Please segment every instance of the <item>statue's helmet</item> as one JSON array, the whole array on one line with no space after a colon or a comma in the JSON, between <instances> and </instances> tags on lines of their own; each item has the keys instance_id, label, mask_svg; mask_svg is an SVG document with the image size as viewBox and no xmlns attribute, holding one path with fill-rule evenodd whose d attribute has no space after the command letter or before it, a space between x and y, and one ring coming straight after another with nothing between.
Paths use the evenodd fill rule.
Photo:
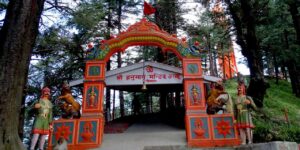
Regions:
<instances>
[{"instance_id":1,"label":"statue's helmet","mask_svg":"<svg viewBox=\"0 0 300 150\"><path fill-rule=\"evenodd\" d=\"M50 96L50 89L48 87L44 87L42 90L42 96L40 97Z\"/></svg>"}]
</instances>

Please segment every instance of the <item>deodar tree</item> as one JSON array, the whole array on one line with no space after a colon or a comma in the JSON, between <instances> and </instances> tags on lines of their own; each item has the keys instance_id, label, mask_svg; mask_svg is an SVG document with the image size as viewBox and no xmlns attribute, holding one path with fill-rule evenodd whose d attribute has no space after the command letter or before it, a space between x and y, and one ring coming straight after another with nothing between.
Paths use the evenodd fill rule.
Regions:
<instances>
[{"instance_id":1,"label":"deodar tree","mask_svg":"<svg viewBox=\"0 0 300 150\"><path fill-rule=\"evenodd\" d=\"M30 57L32 49L33 48L38 31L39 22L43 9L45 0L11 0L8 5L4 22L0 32L0 107L0 150L15 150L24 149L23 145L18 135L18 131L19 113L21 109L22 95L27 76Z\"/></svg>"},{"instance_id":2,"label":"deodar tree","mask_svg":"<svg viewBox=\"0 0 300 150\"><path fill-rule=\"evenodd\" d=\"M257 1L246 1L242 0L238 1L225 0L226 5L227 4L229 12L232 18L236 33L236 38L237 44L241 45L242 53L246 58L248 62L248 66L250 70L250 83L247 92L247 94L253 97L258 107L263 107L263 101L268 85L264 78L263 67L262 52L260 49L259 41L258 41L256 33L257 19L255 14L259 8L261 2Z\"/></svg>"}]
</instances>

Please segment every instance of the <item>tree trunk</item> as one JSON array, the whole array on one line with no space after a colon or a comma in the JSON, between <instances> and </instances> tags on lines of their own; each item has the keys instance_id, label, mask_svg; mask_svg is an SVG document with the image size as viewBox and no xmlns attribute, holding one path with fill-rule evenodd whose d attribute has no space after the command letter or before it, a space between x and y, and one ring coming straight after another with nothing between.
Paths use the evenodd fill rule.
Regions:
<instances>
[{"instance_id":1,"label":"tree trunk","mask_svg":"<svg viewBox=\"0 0 300 150\"><path fill-rule=\"evenodd\" d=\"M287 66L289 74L289 77L291 81L292 90L294 94L298 97L300 96L300 79L299 75L300 77L299 67L297 69L297 62L296 64L295 60L289 59L290 60L286 60L285 63ZM287 52L290 52L290 49L288 37L288 31L286 30L284 30L284 39L285 47Z\"/></svg>"},{"instance_id":2,"label":"tree trunk","mask_svg":"<svg viewBox=\"0 0 300 150\"><path fill-rule=\"evenodd\" d=\"M111 104L110 97L111 99L111 94L110 92L111 88L107 87L106 88L106 112L105 110L106 115L104 116L106 116L105 120L106 122L111 121ZM107 1L109 2L108 5L108 14L107 25L108 29L107 27L106 39L109 39L111 35L111 31L110 31L113 26L112 23L112 5L113 5L111 1ZM106 64L106 69L108 72L111 68L111 61L110 58Z\"/></svg>"},{"instance_id":3,"label":"tree trunk","mask_svg":"<svg viewBox=\"0 0 300 150\"><path fill-rule=\"evenodd\" d=\"M19 136L21 140L24 138L24 132L25 116L25 103L27 92L28 92L26 83L27 83L28 76L24 76L24 79L25 83L23 89L22 99L21 106L21 110L19 114L20 114L19 118L18 131ZM28 68L26 73L27 75L28 73Z\"/></svg>"},{"instance_id":4,"label":"tree trunk","mask_svg":"<svg viewBox=\"0 0 300 150\"><path fill-rule=\"evenodd\" d=\"M119 91L119 95L120 105L120 116L123 117L125 116L124 99L124 95L123 91ZM121 58L121 54L122 53L118 52L118 68L121 68L122 61Z\"/></svg>"},{"instance_id":5,"label":"tree trunk","mask_svg":"<svg viewBox=\"0 0 300 150\"><path fill-rule=\"evenodd\" d=\"M123 0L119 0L118 3L118 13L117 11L118 17L118 31L120 35L121 32L121 24L122 10ZM121 117L124 117L125 116L124 101L124 95L123 91L119 91L120 108L120 113ZM118 52L117 56L118 60L118 68L121 68L122 65L121 52Z\"/></svg>"},{"instance_id":6,"label":"tree trunk","mask_svg":"<svg viewBox=\"0 0 300 150\"><path fill-rule=\"evenodd\" d=\"M110 96L111 96L110 92L110 88L107 87L106 90L106 104L105 109L106 107L105 112L105 121L108 122L111 120L111 114L110 116L111 111L109 110L111 110L110 106L111 108Z\"/></svg>"},{"instance_id":7,"label":"tree trunk","mask_svg":"<svg viewBox=\"0 0 300 150\"><path fill-rule=\"evenodd\" d=\"M167 92L163 91L161 92L160 93L160 111L162 112L166 110L166 100Z\"/></svg>"},{"instance_id":8,"label":"tree trunk","mask_svg":"<svg viewBox=\"0 0 300 150\"><path fill-rule=\"evenodd\" d=\"M21 140L24 138L24 127L25 119L24 121L25 117L25 105L26 95L26 91L23 90L22 100L21 105L21 110L19 114L20 115L19 118L18 130L18 134ZM26 75L25 84L27 81L27 77ZM26 89L26 87L25 85L23 89Z\"/></svg>"},{"instance_id":9,"label":"tree trunk","mask_svg":"<svg viewBox=\"0 0 300 150\"><path fill-rule=\"evenodd\" d=\"M285 80L289 79L288 78L286 68L286 66L282 64L281 67L281 71Z\"/></svg>"},{"instance_id":10,"label":"tree trunk","mask_svg":"<svg viewBox=\"0 0 300 150\"><path fill-rule=\"evenodd\" d=\"M217 58L216 60L217 56L217 53L215 52L212 54L214 55L213 58L214 62L213 60L214 66L214 72L216 76L220 76L218 75L217 62Z\"/></svg>"},{"instance_id":11,"label":"tree trunk","mask_svg":"<svg viewBox=\"0 0 300 150\"><path fill-rule=\"evenodd\" d=\"M180 91L176 91L175 94L175 104L176 108L180 108L181 107L180 96Z\"/></svg>"},{"instance_id":12,"label":"tree trunk","mask_svg":"<svg viewBox=\"0 0 300 150\"><path fill-rule=\"evenodd\" d=\"M210 40L210 35L208 35L207 38L207 43L208 49L209 55L208 53L209 57L209 63L210 75L212 76L216 76L214 70L214 62L213 53L211 49Z\"/></svg>"},{"instance_id":13,"label":"tree trunk","mask_svg":"<svg viewBox=\"0 0 300 150\"><path fill-rule=\"evenodd\" d=\"M21 0L17 1L11 1L9 2L3 26L0 32L0 69L0 87L1 91L0 96L0 150L14 150L25 149L18 135L19 114L21 110L22 93L25 84L25 77L27 77L29 63L32 49L34 45L36 37L38 33L38 27L45 0Z\"/></svg>"},{"instance_id":14,"label":"tree trunk","mask_svg":"<svg viewBox=\"0 0 300 150\"><path fill-rule=\"evenodd\" d=\"M146 104L146 114L149 114L151 109L150 103L151 105L150 100L150 94L148 92L145 94Z\"/></svg>"},{"instance_id":15,"label":"tree trunk","mask_svg":"<svg viewBox=\"0 0 300 150\"><path fill-rule=\"evenodd\" d=\"M105 109L106 107L105 111L106 115L105 113L105 121L108 122L111 120L111 114L110 116L111 110L111 103L110 99L111 95L110 92L111 88L107 87L106 88L106 104ZM111 60L110 59L107 63L106 68L107 71L109 71L111 67L110 68L110 64Z\"/></svg>"},{"instance_id":16,"label":"tree trunk","mask_svg":"<svg viewBox=\"0 0 300 150\"><path fill-rule=\"evenodd\" d=\"M279 78L279 65L278 64L276 55L274 51L272 52L274 63L275 72L276 80L276 84L279 84L279 80L278 82Z\"/></svg>"},{"instance_id":17,"label":"tree trunk","mask_svg":"<svg viewBox=\"0 0 300 150\"><path fill-rule=\"evenodd\" d=\"M115 90L113 90L113 100L112 113L112 120L116 119L115 118Z\"/></svg>"},{"instance_id":18,"label":"tree trunk","mask_svg":"<svg viewBox=\"0 0 300 150\"><path fill-rule=\"evenodd\" d=\"M119 91L119 95L120 105L120 116L123 117L125 116L124 100L124 95L123 91ZM121 68L122 62L121 56L121 52L118 52L118 56L117 54L118 58L118 68ZM119 34L120 32L120 26L119 28Z\"/></svg>"},{"instance_id":19,"label":"tree trunk","mask_svg":"<svg viewBox=\"0 0 300 150\"><path fill-rule=\"evenodd\" d=\"M293 61L289 60L287 63L288 70L290 78L293 91L294 94L298 97L300 97L300 79L299 81L300 72L297 68L296 63Z\"/></svg>"},{"instance_id":20,"label":"tree trunk","mask_svg":"<svg viewBox=\"0 0 300 150\"><path fill-rule=\"evenodd\" d=\"M294 61L289 60L289 62L288 66L289 70L292 69L290 75L292 85L294 85L293 88L293 92L297 95L295 96L300 97L300 66L297 62L293 60ZM290 1L292 2L288 4L289 6L289 10L291 14L293 21L294 27L296 31L297 42L300 47L300 18L298 8L297 1ZM293 77L293 81L292 79Z\"/></svg>"},{"instance_id":21,"label":"tree trunk","mask_svg":"<svg viewBox=\"0 0 300 150\"><path fill-rule=\"evenodd\" d=\"M168 107L166 108L174 108L174 101L173 96L173 92L168 92L167 95L167 105Z\"/></svg>"},{"instance_id":22,"label":"tree trunk","mask_svg":"<svg viewBox=\"0 0 300 150\"><path fill-rule=\"evenodd\" d=\"M291 14L293 21L294 27L296 31L297 38L297 42L300 46L300 18L298 10L297 2L295 1L290 1L292 2L288 4L289 6L289 10Z\"/></svg>"},{"instance_id":23,"label":"tree trunk","mask_svg":"<svg viewBox=\"0 0 300 150\"><path fill-rule=\"evenodd\" d=\"M250 70L250 83L247 92L248 95L253 97L254 100L258 107L263 107L263 102L264 96L269 85L264 78L262 60L262 55L260 49L259 51L259 46L256 35L256 28L255 19L253 15L253 10L249 1L241 0L240 3L242 12L237 12L230 0L224 0L227 4L235 26L237 38L237 43L241 46L242 50L242 54L246 57L248 62L248 66ZM241 19L238 14L242 14ZM243 29L247 31L243 34Z\"/></svg>"}]
</instances>

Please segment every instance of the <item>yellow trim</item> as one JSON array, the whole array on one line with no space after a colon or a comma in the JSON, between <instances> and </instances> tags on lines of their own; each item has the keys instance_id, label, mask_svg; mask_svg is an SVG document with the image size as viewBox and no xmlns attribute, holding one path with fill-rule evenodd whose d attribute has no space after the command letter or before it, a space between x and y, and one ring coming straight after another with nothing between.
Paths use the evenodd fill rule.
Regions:
<instances>
[{"instance_id":1,"label":"yellow trim","mask_svg":"<svg viewBox=\"0 0 300 150\"><path fill-rule=\"evenodd\" d=\"M161 44L169 47L173 47L176 48L178 44L174 42L167 41L162 38L154 36L136 36L134 37L129 37L124 39L119 42L115 42L109 45L109 49L113 49L117 47L122 47L124 44L135 41L135 42L150 41L157 42L161 43Z\"/></svg>"}]
</instances>

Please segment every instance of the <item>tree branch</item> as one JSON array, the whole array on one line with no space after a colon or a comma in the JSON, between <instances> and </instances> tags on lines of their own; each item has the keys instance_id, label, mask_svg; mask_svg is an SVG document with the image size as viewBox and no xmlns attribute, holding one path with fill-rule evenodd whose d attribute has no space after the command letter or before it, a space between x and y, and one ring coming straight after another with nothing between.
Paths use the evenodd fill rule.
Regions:
<instances>
[{"instance_id":1,"label":"tree branch","mask_svg":"<svg viewBox=\"0 0 300 150\"><path fill-rule=\"evenodd\" d=\"M46 2L49 6L50 4L50 7L44 9L44 11L47 11L52 9L56 9L56 10L65 12L70 14L74 12L73 9L69 8L71 7L66 6L65 7L66 3L59 2L56 0L53 1L55 2L51 2L51 0L47 0Z\"/></svg>"}]
</instances>

